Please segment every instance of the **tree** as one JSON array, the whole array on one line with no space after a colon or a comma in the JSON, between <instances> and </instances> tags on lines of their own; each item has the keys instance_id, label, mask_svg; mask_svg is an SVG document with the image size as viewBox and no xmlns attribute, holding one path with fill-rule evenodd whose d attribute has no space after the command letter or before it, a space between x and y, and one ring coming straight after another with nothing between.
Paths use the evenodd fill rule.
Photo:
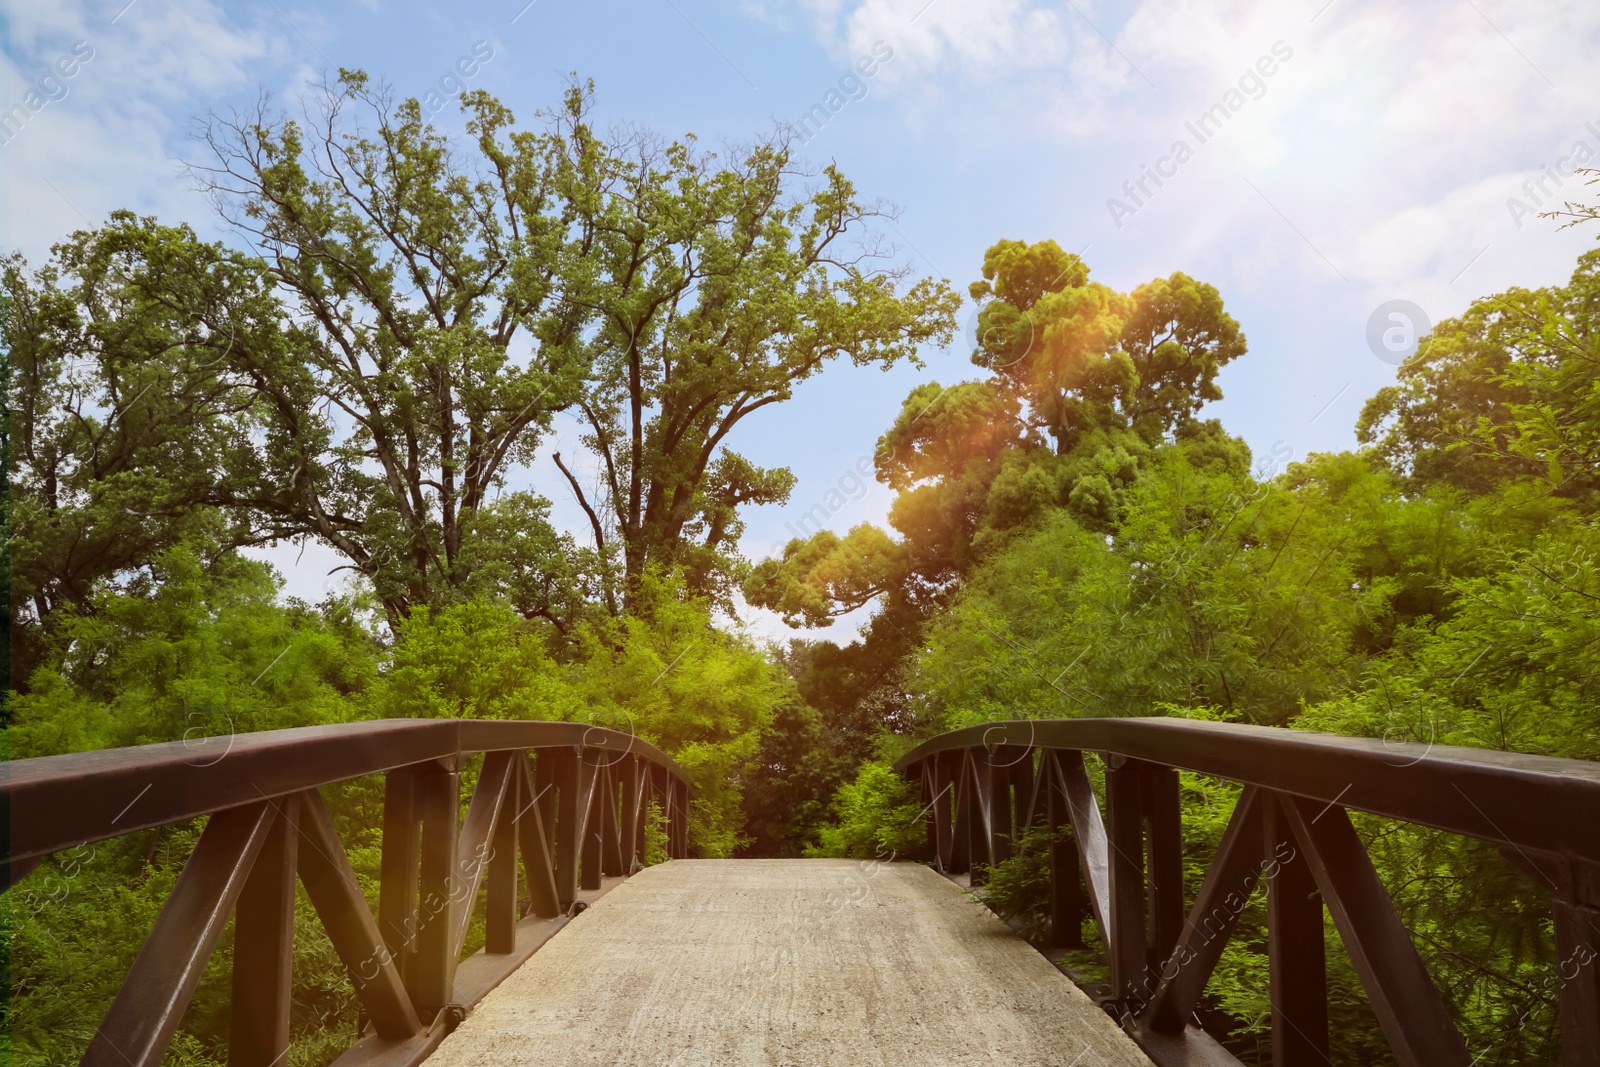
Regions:
<instances>
[{"instance_id":1,"label":"tree","mask_svg":"<svg viewBox=\"0 0 1600 1067\"><path fill-rule=\"evenodd\" d=\"M262 249L268 273L293 303L292 343L260 375L277 450L265 506L292 530L330 542L373 578L392 617L467 588L476 562L510 556L524 561L523 577L577 560L572 580L593 586L613 614L631 607L646 571L684 568L692 589L725 600L742 505L785 499L793 478L785 469L760 470L725 446L733 428L841 355L886 366L950 332L956 297L930 278L897 292L903 272L874 269L885 251L870 239L851 257L845 241L883 208L863 205L842 175L829 168L821 188L796 196L788 146L782 139L759 143L735 163L634 130L606 142L587 124L588 89L574 85L542 134L517 131L510 111L483 91L462 96L476 160L463 164L411 99L395 106L359 72L341 72L338 88L325 86L307 126L257 113L206 128L217 165L197 168L228 220ZM509 466L530 460L552 412L571 405L581 414L600 467L597 501L559 454L554 457L590 520L595 548L586 554L549 535L538 500L527 493L497 496ZM475 554L467 541L490 530L510 540ZM541 595L524 609L560 621L558 608ZM306 413L317 407L338 411L349 433L330 441L340 420ZM370 120L370 135L348 112Z\"/></svg>"},{"instance_id":2,"label":"tree","mask_svg":"<svg viewBox=\"0 0 1600 1067\"><path fill-rule=\"evenodd\" d=\"M1088 432L1130 429L1152 444L1190 420L1205 402L1222 397L1214 381L1220 368L1246 351L1237 322L1224 311L1217 289L1180 273L1142 285L1125 296L1089 279L1089 269L1078 256L1063 252L1053 240L1032 244L1004 239L986 251L981 279L969 286L973 300L984 301L973 362L994 372L1009 393L1025 404L1027 422L1053 437L1058 454L1068 453Z\"/></svg>"},{"instance_id":3,"label":"tree","mask_svg":"<svg viewBox=\"0 0 1600 1067\"><path fill-rule=\"evenodd\" d=\"M32 275L18 256L6 264L9 535L11 645L18 688L25 688L59 612L90 613L99 584L126 575L193 536L203 536L225 551L268 539L233 502L227 472L250 450L253 398L249 383L232 365L240 329L276 319L277 307L238 258L197 242L187 228L169 228L119 212L102 231L80 233L56 248L51 264ZM219 331L170 302L150 296L154 286L192 295L188 303L228 309L227 328Z\"/></svg>"},{"instance_id":4,"label":"tree","mask_svg":"<svg viewBox=\"0 0 1600 1067\"><path fill-rule=\"evenodd\" d=\"M1518 359L1506 369L1506 384L1522 392L1528 400L1512 405L1518 435L1506 448L1525 462L1541 464L1540 476L1551 493L1579 502L1590 515L1600 508L1600 326L1600 249L1582 255L1567 285L1543 290L1516 308L1519 331Z\"/></svg>"},{"instance_id":5,"label":"tree","mask_svg":"<svg viewBox=\"0 0 1600 1067\"><path fill-rule=\"evenodd\" d=\"M945 388L933 382L914 389L875 452L878 479L898 491L888 519L901 539L864 525L841 538L828 531L787 544L778 558L761 562L745 582L747 600L780 611L791 624L817 625L881 597L922 618L987 555L1056 506L1068 506L1091 527L1110 530L1129 491L1161 442L1179 440L1205 453L1205 461L1241 470L1249 465L1248 450L1213 423L1195 418L1203 403L1221 397L1215 381L1219 369L1245 351L1244 338L1213 288L1178 272L1121 295L1089 279L1088 266L1050 240L1031 244L1004 239L990 248L970 295L983 302L973 362L990 370L990 377Z\"/></svg>"},{"instance_id":6,"label":"tree","mask_svg":"<svg viewBox=\"0 0 1600 1067\"><path fill-rule=\"evenodd\" d=\"M258 392L266 436L249 502L281 537L314 537L335 548L372 581L393 624L417 605L460 600L478 560L507 555L551 562L575 554L548 530L535 494L504 491L509 470L530 462L552 414L572 401L588 365L580 336L591 316L564 296L563 278L579 249L558 186L566 145L557 134L509 134L510 112L481 92L468 106L474 165L460 161L443 134L425 122L415 98L396 105L361 72L341 71L337 86L324 85L303 124L268 112L265 100L247 115L212 119L201 132L215 163L191 166L226 220L261 253L256 264L290 305L281 330L251 339L237 358ZM499 551L473 551L470 542L490 528L510 539ZM525 613L563 621L552 602L536 599L518 604ZM523 521L495 522L496 513L508 511ZM191 313L207 320L217 309L198 306Z\"/></svg>"},{"instance_id":7,"label":"tree","mask_svg":"<svg viewBox=\"0 0 1600 1067\"><path fill-rule=\"evenodd\" d=\"M414 609L507 594L524 616L545 618L565 633L597 601L614 614L632 607L646 572L684 569L692 592L727 602L743 505L783 499L793 479L786 469L759 470L724 444L737 425L840 356L886 366L950 332L956 299L944 284L925 278L899 293L903 271L878 269L886 251L869 237L846 247L883 207L863 204L836 169L802 195L783 140L760 143L734 164L636 132L607 143L586 124L587 92L575 86L542 134L514 130L512 114L485 92L463 97L474 154L463 162L411 99L397 105L358 72L343 72L302 123L257 109L203 127L215 164L193 167L225 218L260 254L246 254L125 212L59 247L49 267L30 278L18 262L7 274L21 346L19 383L23 499L15 545L36 619L63 598L84 607L93 583L180 539L201 510L221 509L235 545L316 537L371 581L393 627ZM555 458L592 521L595 546L585 550L551 529L546 500L510 482L533 458L554 411L577 407L601 466L601 499L593 501L560 455Z\"/></svg>"},{"instance_id":8,"label":"tree","mask_svg":"<svg viewBox=\"0 0 1600 1067\"><path fill-rule=\"evenodd\" d=\"M926 277L899 291L907 270L888 265L889 250L864 232L875 217L894 217L885 205L864 203L836 168L827 167L816 186L801 191L786 137L764 140L726 162L688 142L667 143L638 131L611 148L598 143L581 123L581 99L569 98L572 156L568 195L582 243L582 280L569 290L569 300L595 316L595 329L584 338L595 369L576 403L588 429L582 441L599 461L594 500L571 467L556 459L588 516L596 547L603 557L621 552L627 598L632 599L640 576L652 569L684 568L693 590L728 604L742 506L787 500L794 478L786 468L760 469L726 446L727 437L751 414L790 397L794 388L837 358L884 367L914 355L919 344L948 340L959 299L942 283Z\"/></svg>"},{"instance_id":9,"label":"tree","mask_svg":"<svg viewBox=\"0 0 1600 1067\"><path fill-rule=\"evenodd\" d=\"M1559 208L1541 212L1539 218L1564 219L1562 229L1600 220L1600 204L1590 204L1566 200ZM1574 173L1586 176L1585 186L1600 185L1600 168L1580 168L1575 169Z\"/></svg>"},{"instance_id":10,"label":"tree","mask_svg":"<svg viewBox=\"0 0 1600 1067\"><path fill-rule=\"evenodd\" d=\"M1600 313L1600 253L1599 249L1582 255L1567 285L1537 290L1516 288L1475 301L1461 316L1441 322L1401 369L1396 384L1381 389L1364 407L1357 428L1358 437L1416 493L1428 486L1449 485L1479 497L1518 483L1541 483L1550 497L1580 503L1591 512L1600 498L1600 336L1594 324Z\"/></svg>"},{"instance_id":11,"label":"tree","mask_svg":"<svg viewBox=\"0 0 1600 1067\"><path fill-rule=\"evenodd\" d=\"M795 639L777 654L794 679L798 698L781 703L762 741L744 792L745 826L750 842L740 854L756 857L795 857L819 841L829 817L831 798L865 760L872 758L877 737L887 724L909 727L902 719L906 700L893 675L895 649L880 641L856 641L842 648L829 642Z\"/></svg>"}]
</instances>

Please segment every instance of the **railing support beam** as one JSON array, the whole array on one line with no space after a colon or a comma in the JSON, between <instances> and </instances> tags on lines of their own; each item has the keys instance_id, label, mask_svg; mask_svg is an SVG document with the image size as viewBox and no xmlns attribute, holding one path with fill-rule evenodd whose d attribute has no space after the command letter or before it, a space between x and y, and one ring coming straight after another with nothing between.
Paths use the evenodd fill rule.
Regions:
<instances>
[{"instance_id":1,"label":"railing support beam","mask_svg":"<svg viewBox=\"0 0 1600 1067\"><path fill-rule=\"evenodd\" d=\"M290 796L274 803L278 813L269 835L253 865L236 906L232 965L228 1067L281 1067L289 1048L293 950L299 832L298 797Z\"/></svg>"},{"instance_id":2,"label":"railing support beam","mask_svg":"<svg viewBox=\"0 0 1600 1067\"><path fill-rule=\"evenodd\" d=\"M555 872L558 908L564 913L575 901L578 888L578 872L582 817L579 794L579 760L575 751L568 749L542 751L539 756L539 781L542 788L554 787L556 812L555 827Z\"/></svg>"},{"instance_id":3,"label":"railing support beam","mask_svg":"<svg viewBox=\"0 0 1600 1067\"><path fill-rule=\"evenodd\" d=\"M382 833L378 924L383 939L402 977L411 973L417 931L420 857L420 816L416 807L416 769L404 766L386 774Z\"/></svg>"},{"instance_id":4,"label":"railing support beam","mask_svg":"<svg viewBox=\"0 0 1600 1067\"><path fill-rule=\"evenodd\" d=\"M405 976L412 1000L420 1017L430 1021L450 1000L456 960L456 917L463 891L458 870L460 780L454 761L421 769L417 776L417 808L422 821L419 922L413 969Z\"/></svg>"},{"instance_id":5,"label":"railing support beam","mask_svg":"<svg viewBox=\"0 0 1600 1067\"><path fill-rule=\"evenodd\" d=\"M520 763L521 798L515 821L524 876L530 891L530 909L535 916L553 918L561 914L556 848L551 832L555 822L555 788L554 761L549 754L540 753L537 757L538 778L534 777L525 760Z\"/></svg>"},{"instance_id":6,"label":"railing support beam","mask_svg":"<svg viewBox=\"0 0 1600 1067\"><path fill-rule=\"evenodd\" d=\"M1144 1016L1145 1023L1157 1033L1181 1034L1190 1015L1198 1008L1205 987L1258 881L1262 853L1265 798L1260 789L1247 785L1239 797L1178 942L1160 974L1161 981Z\"/></svg>"},{"instance_id":7,"label":"railing support beam","mask_svg":"<svg viewBox=\"0 0 1600 1067\"><path fill-rule=\"evenodd\" d=\"M321 796L315 790L299 794L298 810L301 845L298 851L300 877L364 1009L381 1037L388 1039L404 1038L415 1034L423 1027L410 995L380 933Z\"/></svg>"},{"instance_id":8,"label":"railing support beam","mask_svg":"<svg viewBox=\"0 0 1600 1067\"><path fill-rule=\"evenodd\" d=\"M213 814L80 1063L85 1067L156 1067L161 1062L260 851L265 847L278 812L266 801Z\"/></svg>"},{"instance_id":9,"label":"railing support beam","mask_svg":"<svg viewBox=\"0 0 1600 1067\"><path fill-rule=\"evenodd\" d=\"M516 923L519 918L517 900L518 823L522 805L531 802L531 796L525 797L524 783L527 776L527 755L522 752L509 753L509 757L502 804L495 821L488 857L485 952L502 956L515 950Z\"/></svg>"},{"instance_id":10,"label":"railing support beam","mask_svg":"<svg viewBox=\"0 0 1600 1067\"><path fill-rule=\"evenodd\" d=\"M1262 860L1267 895L1269 987L1273 1067L1324 1067L1329 1061L1329 1029L1324 934L1324 907L1310 866L1281 807L1286 798L1272 797L1266 805L1266 853Z\"/></svg>"},{"instance_id":11,"label":"railing support beam","mask_svg":"<svg viewBox=\"0 0 1600 1067\"><path fill-rule=\"evenodd\" d=\"M1108 949L1111 942L1111 908L1108 836L1081 752L1055 752L1054 768L1057 784L1066 800L1085 885L1088 890L1089 908L1102 942Z\"/></svg>"},{"instance_id":12,"label":"railing support beam","mask_svg":"<svg viewBox=\"0 0 1600 1067\"><path fill-rule=\"evenodd\" d=\"M1471 1061L1461 1037L1378 876L1344 808L1336 806L1323 807L1299 798L1286 798L1280 806L1299 843L1397 1061L1404 1067L1468 1067Z\"/></svg>"},{"instance_id":13,"label":"railing support beam","mask_svg":"<svg viewBox=\"0 0 1600 1067\"><path fill-rule=\"evenodd\" d=\"M1049 856L1051 895L1051 941L1057 948L1083 948L1082 925L1085 907L1077 842L1065 832L1072 826L1068 798L1057 767L1057 753L1046 750L1041 755L1037 787L1042 790L1046 825L1051 836Z\"/></svg>"},{"instance_id":14,"label":"railing support beam","mask_svg":"<svg viewBox=\"0 0 1600 1067\"><path fill-rule=\"evenodd\" d=\"M579 870L579 884L584 891L598 890L602 884L602 874L604 835L603 827L605 819L604 788L608 777L604 768L596 764L594 758L585 753L578 756L578 797L583 813L580 817Z\"/></svg>"},{"instance_id":15,"label":"railing support beam","mask_svg":"<svg viewBox=\"0 0 1600 1067\"><path fill-rule=\"evenodd\" d=\"M1588 863L1575 859L1561 865L1553 906L1560 1016L1565 1067L1600 1067L1600 863Z\"/></svg>"},{"instance_id":16,"label":"railing support beam","mask_svg":"<svg viewBox=\"0 0 1600 1067\"><path fill-rule=\"evenodd\" d=\"M1185 914L1183 888L1183 847L1181 825L1181 797L1179 773L1176 769L1146 764L1143 775L1144 802L1148 825L1148 849L1150 933L1151 943L1148 965L1153 974L1171 957L1182 932Z\"/></svg>"},{"instance_id":17,"label":"railing support beam","mask_svg":"<svg viewBox=\"0 0 1600 1067\"><path fill-rule=\"evenodd\" d=\"M1147 968L1146 894L1144 860L1144 769L1141 763L1113 755L1107 758L1106 786L1110 908L1108 952L1114 995L1136 1011L1147 994L1142 990Z\"/></svg>"}]
</instances>

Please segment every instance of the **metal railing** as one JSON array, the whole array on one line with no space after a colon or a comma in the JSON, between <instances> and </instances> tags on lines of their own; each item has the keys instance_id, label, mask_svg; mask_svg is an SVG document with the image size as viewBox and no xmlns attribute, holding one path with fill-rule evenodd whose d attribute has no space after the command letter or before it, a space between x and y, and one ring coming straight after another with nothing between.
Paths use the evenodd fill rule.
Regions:
<instances>
[{"instance_id":1,"label":"metal railing","mask_svg":"<svg viewBox=\"0 0 1600 1067\"><path fill-rule=\"evenodd\" d=\"M674 762L654 746L620 732L574 723L465 720L386 720L276 731L21 760L0 766L0 798L8 808L7 875L12 886L50 854L143 829L211 816L82 1061L86 1065L154 1067L161 1062L231 914L235 914L229 1059L231 1067L280 1066L290 1042L290 984L297 876L343 964L362 1008L363 1037L338 1063L384 1065L415 1064L427 1056L471 1007L555 933L584 903L642 865L651 801L665 813L668 856L687 856L688 782ZM373 916L318 787L380 773L385 775L378 915ZM486 894L486 948L460 960L479 893ZM485 754L464 819L460 818L462 760ZM518 859L529 895L526 916L518 902Z\"/></svg>"},{"instance_id":2,"label":"metal railing","mask_svg":"<svg viewBox=\"0 0 1600 1067\"><path fill-rule=\"evenodd\" d=\"M1160 1067L1239 1062L1189 1020L1257 882L1266 882L1272 1043L1274 1067L1330 1062L1323 905L1331 915L1396 1060L1406 1067L1471 1067L1465 1045L1348 816L1350 809L1484 840L1551 891L1560 982L1559 1019L1566 1067L1600 1066L1600 764L1492 751L1410 744L1232 724L1147 718L1011 721L976 726L935 736L900 758L895 768L921 785L923 803L932 814L928 841L943 872L980 882L1031 826L1053 830L1049 856L1052 926L1070 938L1087 910L1106 950L1114 993L1108 1007ZM1196 898L1185 914L1178 768L1243 784L1243 790ZM1105 764L1105 821L1085 763L1085 752L1098 754Z\"/></svg>"}]
</instances>

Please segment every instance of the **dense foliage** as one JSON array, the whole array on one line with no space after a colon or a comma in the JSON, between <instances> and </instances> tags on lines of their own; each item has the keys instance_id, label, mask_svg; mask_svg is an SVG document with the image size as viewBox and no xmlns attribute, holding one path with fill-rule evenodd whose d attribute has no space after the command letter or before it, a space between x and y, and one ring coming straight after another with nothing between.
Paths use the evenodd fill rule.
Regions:
<instances>
[{"instance_id":1,"label":"dense foliage","mask_svg":"<svg viewBox=\"0 0 1600 1067\"><path fill-rule=\"evenodd\" d=\"M1193 414L1213 388L1206 369L1244 344L1200 286L1173 278L1196 291L1166 330L1174 338L1214 337L1213 348L1170 349L1167 363L1137 358L1128 336L1146 337L1144 302L1098 289L1054 248L1003 243L992 251L974 295L991 297L974 362L995 372L978 381L916 391L878 449L879 477L900 491L889 516L898 537L870 527L793 542L753 574L748 593L803 623L878 599L880 620L917 628L911 650L870 627L854 651L896 672L900 732L916 736L994 719L1094 715L1177 715L1586 759L1600 759L1600 557L1600 251L1584 255L1566 286L1493 295L1444 323L1361 413L1360 452L1251 460L1243 445ZM1488 1062L1531 1065L1559 1059L1548 892L1484 844L1362 818L1375 863L1474 1052ZM1208 989L1207 1022L1249 1063L1266 1059L1265 938L1258 898ZM874 856L918 808L878 757L836 793L836 827L819 834L832 854ZM1336 1063L1389 1063L1381 1035L1330 924ZM1229 788L1184 775L1187 876L1195 891L1234 802ZM1043 922L1042 840L994 872L985 899L1028 930ZM1039 315L1049 284L1067 284L1069 312ZM1077 974L1094 978L1093 953L1069 957ZM1067 319L1062 341L1039 321Z\"/></svg>"},{"instance_id":2,"label":"dense foliage","mask_svg":"<svg viewBox=\"0 0 1600 1067\"><path fill-rule=\"evenodd\" d=\"M462 97L469 138L456 143L358 72L342 72L298 122L261 107L202 128L207 159L191 167L241 241L208 244L187 227L115 211L104 226L72 235L36 270L14 255L5 264L10 625L7 736L12 758L181 739L202 762L224 757L234 733L401 715L590 721L641 736L668 751L691 779L690 844L701 855L802 848L823 804L776 843L745 812L747 784L776 769L764 744L776 716L816 717L783 663L726 623L744 506L787 499L792 474L757 468L725 446L728 433L837 358L886 366L949 336L958 299L942 281L909 278L869 230L888 207L864 202L838 170L804 173L781 133L726 158L628 129L608 139L587 124L588 88L577 84L537 131L518 130L508 109L482 92ZM4 1039L18 1063L76 1061L196 839L198 823L139 833L52 859L9 897L11 980ZM353 1038L358 1006L310 912L297 933L295 1062L323 1063ZM520 486L557 412L585 424L601 499L556 456L594 530L590 545L554 530L545 497ZM337 551L352 577L344 592L313 606L284 597L281 577L244 550L310 539ZM375 893L381 785L365 780L325 791L365 889ZM173 1050L178 1062L217 1063L226 1050L226 937ZM846 749L811 787L823 801L858 761ZM647 854L663 857L656 827Z\"/></svg>"},{"instance_id":3,"label":"dense foliage","mask_svg":"<svg viewBox=\"0 0 1600 1067\"><path fill-rule=\"evenodd\" d=\"M819 532L752 566L737 553L744 506L786 501L794 477L729 451L728 434L838 358L886 367L950 336L958 299L942 281L908 279L870 235L879 214L834 167L804 179L781 135L719 159L693 143L594 131L581 84L531 132L487 93L463 95L468 138L452 140L358 72L343 72L299 123L267 109L204 127L209 159L196 167L241 247L123 211L62 243L42 267L7 261L4 292L10 682L5 713L11 758L180 739L209 761L239 732L397 716L575 720L636 733L669 751L694 781L691 845L705 855L920 857L925 813L891 763L921 736L1011 716L1170 715L1597 760L1600 746L1600 250L1582 257L1567 285L1491 295L1440 325L1360 415L1357 452L1259 457L1202 412L1247 341L1216 288L1179 272L1118 293L1053 242L998 241L967 292L980 307L972 381L918 386L877 444L876 476L896 492L888 527ZM1481 1063L1552 1063L1556 995L1546 892L1485 845L1362 818L1374 861ZM199 832L199 822L140 832L54 857L8 896L6 1050L18 1063L67 1063L80 1055ZM293 1064L324 1064L354 1037L357 1005L304 899L297 927ZM1213 978L1202 1016L1247 1062L1265 1062L1265 938L1257 899ZM525 474L560 413L577 421L588 465L553 457L589 527L582 538L559 532ZM247 550L309 539L339 552L352 580L316 606L284 597L282 577ZM1381 1034L1329 927L1336 1063L1387 1063ZM874 605L858 641L760 647L729 621L739 593L801 627ZM228 943L223 939L170 1058L199 1067L225 1056ZM1043 930L1043 834L991 873L984 899L1028 934ZM1237 798L1234 786L1184 774L1186 878L1197 887ZM357 780L327 794L367 894L376 894L381 783ZM1085 983L1097 979L1093 930L1067 961Z\"/></svg>"},{"instance_id":4,"label":"dense foliage","mask_svg":"<svg viewBox=\"0 0 1600 1067\"><path fill-rule=\"evenodd\" d=\"M102 589L89 612L66 620L51 661L37 669L29 691L12 695L10 738L12 758L182 738L202 765L225 757L231 733L387 716L571 719L631 732L671 751L694 783L691 842L703 855L729 855L742 840L741 782L775 706L792 698L793 682L748 642L711 626L708 608L671 586L648 587L649 614L583 628L575 647L555 648L546 629L502 603L477 601L433 611L417 608L392 637L381 636L379 610L360 597L334 598L316 608L279 598L280 583L266 566L225 551L184 544L161 555L123 587ZM76 1061L196 838L197 827L175 826L95 844L51 860L9 897L12 957L7 1021L16 1063ZM309 1006L296 1023L296 1062L324 1062L353 1040L357 1002L305 901L297 933L296 1004ZM325 792L358 872L375 901L382 783L362 780ZM192 1062L215 1063L226 1048L226 941L186 1025Z\"/></svg>"}]
</instances>

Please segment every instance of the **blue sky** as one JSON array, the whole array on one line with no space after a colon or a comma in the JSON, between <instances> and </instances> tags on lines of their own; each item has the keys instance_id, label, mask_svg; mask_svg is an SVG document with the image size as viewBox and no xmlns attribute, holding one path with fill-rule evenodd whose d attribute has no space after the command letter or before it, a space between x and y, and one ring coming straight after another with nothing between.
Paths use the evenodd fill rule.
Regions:
<instances>
[{"instance_id":1,"label":"blue sky","mask_svg":"<svg viewBox=\"0 0 1600 1067\"><path fill-rule=\"evenodd\" d=\"M360 66L407 96L449 91L456 61L491 50L468 83L499 95L524 119L557 100L567 71L596 79L600 122L637 122L669 136L693 131L707 144L751 139L829 102L838 106L801 151L815 165L836 161L864 194L898 204L900 219L883 230L917 272L945 277L963 290L997 238L1052 239L1085 256L1096 278L1123 290L1178 269L1216 285L1250 340L1250 353L1225 370L1216 414L1262 458L1350 447L1361 402L1394 374L1368 346L1368 320L1389 300L1409 300L1436 322L1486 292L1562 281L1594 237L1531 216L1554 198L1583 196L1570 168L1600 149L1600 5L1588 0L1277 0L1032 1L1028 0L677 0L442 3L158 0L12 1L6 17L5 80L13 122L4 139L5 245L41 262L52 242L122 206L222 236L203 197L188 188L178 161L200 156L185 127L208 110L249 103L263 89L291 107L321 70ZM780 549L799 516L847 478L919 379L951 382L975 374L964 353L927 351L925 370L834 367L742 432L734 446L760 464L789 464L800 478L791 504L751 511L744 548L754 558ZM293 592L317 600L336 560L324 550L287 547L271 553ZM560 521L581 534L577 513L547 457L572 433L565 424L525 479L552 497ZM883 518L890 495L878 485L832 517L836 529ZM858 58L886 54L871 78L840 84ZM758 632L780 634L776 620L755 617ZM436 121L459 129L453 101Z\"/></svg>"}]
</instances>

